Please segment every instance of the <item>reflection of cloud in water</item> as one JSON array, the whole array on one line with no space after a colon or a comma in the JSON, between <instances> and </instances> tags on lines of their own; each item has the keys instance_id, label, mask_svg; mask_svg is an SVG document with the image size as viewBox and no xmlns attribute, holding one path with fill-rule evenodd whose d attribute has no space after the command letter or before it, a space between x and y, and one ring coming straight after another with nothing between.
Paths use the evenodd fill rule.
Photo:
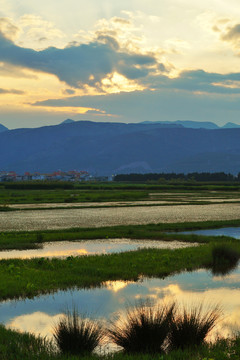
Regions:
<instances>
[{"instance_id":1,"label":"reflection of cloud in water","mask_svg":"<svg viewBox=\"0 0 240 360\"><path fill-rule=\"evenodd\" d=\"M219 321L216 326L212 332L212 336L208 339L213 339L214 336L219 335L223 337L228 337L238 330L239 332L240 326L240 289L229 289L225 288L215 289L210 289L203 292L199 292L185 291L181 289L178 285L171 285L157 290L159 294L165 293L163 299L165 302L169 302L176 301L179 306L187 306L188 308L194 306L199 306L203 303L203 311L206 311L218 305L222 311L222 315Z\"/></svg>"},{"instance_id":2,"label":"reflection of cloud in water","mask_svg":"<svg viewBox=\"0 0 240 360\"><path fill-rule=\"evenodd\" d=\"M126 281L106 281L108 282L104 282L103 285L106 286L107 289L114 292L114 293L119 291L120 290L121 290L127 286L129 284L134 282Z\"/></svg>"},{"instance_id":3,"label":"reflection of cloud in water","mask_svg":"<svg viewBox=\"0 0 240 360\"><path fill-rule=\"evenodd\" d=\"M15 327L23 331L28 331L36 333L40 333L45 336L51 329L55 320L58 320L59 314L63 312L66 307L70 310L74 305L86 313L90 314L95 318L109 319L114 315L125 313L126 306L130 305L134 305L137 300L142 299L149 299L155 304L161 304L161 301L168 302L176 301L179 304L186 304L187 306L204 304L204 309L219 304L223 311L224 316L214 330L215 334L218 333L222 336L227 337L232 330L240 329L240 307L239 268L233 273L225 277L212 277L210 273L204 270L182 273L163 279L152 278L143 280L136 283L132 281L107 281L102 288L83 290L59 291L52 295L46 295L38 297L32 300L27 299L24 301L8 301L0 303L0 317L8 326Z\"/></svg>"},{"instance_id":4,"label":"reflection of cloud in water","mask_svg":"<svg viewBox=\"0 0 240 360\"><path fill-rule=\"evenodd\" d=\"M106 254L117 253L125 251L130 251L137 250L140 248L149 248L172 249L197 246L200 244L174 241L146 240L116 239L109 239L107 240L70 241L64 241L45 243L42 244L43 248L27 250L18 250L0 251L0 259L19 258L23 259L45 257L58 257L77 256L99 254Z\"/></svg>"},{"instance_id":5,"label":"reflection of cloud in water","mask_svg":"<svg viewBox=\"0 0 240 360\"><path fill-rule=\"evenodd\" d=\"M59 320L63 315L64 314L59 314L52 316L42 312L35 312L35 313L19 316L15 318L11 321L6 324L6 327L11 328L17 330L21 332L28 332L43 336L44 337L46 336L50 338L52 336L53 326L56 325Z\"/></svg>"},{"instance_id":6,"label":"reflection of cloud in water","mask_svg":"<svg viewBox=\"0 0 240 360\"><path fill-rule=\"evenodd\" d=\"M224 276L214 276L212 280L216 282L222 282L224 281L226 283L230 283L228 284L240 282L240 273L234 273L236 274L231 274Z\"/></svg>"}]
</instances>

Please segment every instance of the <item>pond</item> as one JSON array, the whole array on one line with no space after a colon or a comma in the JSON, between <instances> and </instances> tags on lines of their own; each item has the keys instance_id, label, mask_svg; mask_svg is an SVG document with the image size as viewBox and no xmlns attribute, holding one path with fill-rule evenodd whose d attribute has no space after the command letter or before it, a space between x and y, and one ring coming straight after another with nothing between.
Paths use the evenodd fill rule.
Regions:
<instances>
[{"instance_id":1,"label":"pond","mask_svg":"<svg viewBox=\"0 0 240 360\"><path fill-rule=\"evenodd\" d=\"M232 237L236 239L240 239L240 227L226 227L228 228L209 229L201 230L197 230L191 231L181 232L181 234L193 234L211 236L228 236Z\"/></svg>"},{"instance_id":2,"label":"pond","mask_svg":"<svg viewBox=\"0 0 240 360\"><path fill-rule=\"evenodd\" d=\"M74 289L67 291L61 291L48 295L44 295L30 299L15 301L13 300L0 303L0 320L8 327L41 335L51 337L54 323L55 325L66 309L71 310L76 307L79 312L91 317L101 319L102 321L112 319L118 314L125 312L126 306L130 306L140 299L151 299L153 303L157 304L163 300L166 302L176 300L178 304L197 305L204 302L204 307L210 307L220 303L223 310L224 315L215 328L215 334L227 337L234 331L240 329L240 290L239 286L240 274L240 266L235 271L225 277L213 276L209 271L203 270L182 273L162 279L154 278L148 279L144 278L137 282L109 281L103 284L101 288L87 289Z\"/></svg>"},{"instance_id":3,"label":"pond","mask_svg":"<svg viewBox=\"0 0 240 360\"><path fill-rule=\"evenodd\" d=\"M70 256L78 256L98 254L106 254L117 253L127 251L132 251L142 248L175 249L199 245L196 243L189 243L176 241L140 240L122 239L117 239L78 241L66 241L43 243L43 247L41 249L21 250L0 251L0 259L9 259L16 258L27 259L35 257L48 257L50 258L55 257L62 258Z\"/></svg>"}]
</instances>

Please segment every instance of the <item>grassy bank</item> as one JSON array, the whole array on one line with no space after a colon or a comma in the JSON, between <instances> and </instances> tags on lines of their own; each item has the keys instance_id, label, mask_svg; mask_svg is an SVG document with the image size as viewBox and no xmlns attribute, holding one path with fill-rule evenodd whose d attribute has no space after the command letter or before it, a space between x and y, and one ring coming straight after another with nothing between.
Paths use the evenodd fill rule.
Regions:
<instances>
[{"instance_id":1,"label":"grassy bank","mask_svg":"<svg viewBox=\"0 0 240 360\"><path fill-rule=\"evenodd\" d=\"M189 271L209 266L212 262L212 249L215 243L211 243L197 247L193 247L173 250L157 249L143 249L138 251L107 255L101 255L77 257L69 257L65 260L54 258L50 260L46 258L23 260L0 260L0 300L9 298L26 297L31 297L38 294L54 291L58 289L65 289L76 286L80 288L95 286L100 286L102 282L112 280L127 280L136 281L142 276L163 278L168 275L187 270ZM229 241L227 245L231 244L231 248L240 254L240 241Z\"/></svg>"},{"instance_id":2,"label":"grassy bank","mask_svg":"<svg viewBox=\"0 0 240 360\"><path fill-rule=\"evenodd\" d=\"M196 349L180 351L180 350L172 352L168 354L151 355L146 354L136 355L128 355L121 353L117 353L113 355L90 355L81 357L82 360L152 360L153 358L156 360L227 360L239 360L240 356L240 337L236 336L235 338L227 340L219 339L214 343L201 346ZM0 326L0 354L1 360L68 360L76 360L80 357L74 356L57 354L52 344L42 339L26 333L25 334L10 330L5 329L3 326Z\"/></svg>"},{"instance_id":3,"label":"grassy bank","mask_svg":"<svg viewBox=\"0 0 240 360\"><path fill-rule=\"evenodd\" d=\"M212 221L198 222L176 223L166 223L142 225L117 226L96 228L74 228L62 230L31 231L7 232L0 232L0 250L13 249L32 249L41 247L44 242L60 241L65 240L71 241L76 240L106 239L111 238L147 239L164 240L168 241L175 240L179 240L187 242L196 242L205 243L214 241L214 238L210 237L194 235L171 234L166 234L166 232L179 232L184 231L228 227L235 227L240 226L240 220L229 220L225 221Z\"/></svg>"}]
</instances>

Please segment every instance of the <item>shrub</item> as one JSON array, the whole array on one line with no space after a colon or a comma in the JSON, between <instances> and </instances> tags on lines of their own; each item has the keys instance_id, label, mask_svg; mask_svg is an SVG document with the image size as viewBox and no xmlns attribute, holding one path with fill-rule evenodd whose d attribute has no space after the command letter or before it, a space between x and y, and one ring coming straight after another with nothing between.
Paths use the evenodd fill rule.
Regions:
<instances>
[{"instance_id":1,"label":"shrub","mask_svg":"<svg viewBox=\"0 0 240 360\"><path fill-rule=\"evenodd\" d=\"M178 311L173 314L170 330L168 338L168 349L171 350L191 348L199 347L200 345L204 344L206 337L214 327L221 314L221 312L218 306L216 306L211 310L203 311L203 304L189 309L185 307L183 308L182 312Z\"/></svg>"},{"instance_id":2,"label":"shrub","mask_svg":"<svg viewBox=\"0 0 240 360\"><path fill-rule=\"evenodd\" d=\"M76 309L75 308L71 314L68 310L65 316L61 318L58 324L54 327L54 331L53 335L60 350L62 354L81 355L92 353L94 349L98 346L103 337L103 331L100 325L96 322L85 317L80 317Z\"/></svg>"},{"instance_id":3,"label":"shrub","mask_svg":"<svg viewBox=\"0 0 240 360\"><path fill-rule=\"evenodd\" d=\"M112 324L112 327L108 331L109 338L117 345L123 348L126 353L159 353L163 352L163 345L169 331L169 327L173 314L175 305L174 304L157 307L148 306L149 304L140 303L132 309L128 309L125 320L124 319L120 320L118 324Z\"/></svg>"},{"instance_id":4,"label":"shrub","mask_svg":"<svg viewBox=\"0 0 240 360\"><path fill-rule=\"evenodd\" d=\"M239 253L232 248L224 244L220 244L222 245L217 245L213 247L212 252L212 261L211 268L214 275L225 275L236 267L239 259Z\"/></svg>"}]
</instances>

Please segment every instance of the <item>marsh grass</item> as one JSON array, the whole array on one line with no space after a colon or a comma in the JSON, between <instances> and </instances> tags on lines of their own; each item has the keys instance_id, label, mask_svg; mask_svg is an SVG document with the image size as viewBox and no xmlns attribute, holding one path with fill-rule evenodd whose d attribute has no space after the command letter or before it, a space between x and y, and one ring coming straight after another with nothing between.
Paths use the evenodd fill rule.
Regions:
<instances>
[{"instance_id":1,"label":"marsh grass","mask_svg":"<svg viewBox=\"0 0 240 360\"><path fill-rule=\"evenodd\" d=\"M54 338L59 349L62 354L81 355L91 354L100 343L103 338L104 334L102 327L97 322L85 317L81 317L75 308L72 313L67 311L65 316L62 317L54 328L53 333Z\"/></svg>"},{"instance_id":2,"label":"marsh grass","mask_svg":"<svg viewBox=\"0 0 240 360\"><path fill-rule=\"evenodd\" d=\"M121 319L110 327L108 331L108 336L113 343L123 348L125 353L131 354L142 353L140 354L153 353L163 353L163 346L170 328L170 325L174 310L175 304L166 305L155 307L151 306L150 304L142 302L127 310L126 319Z\"/></svg>"},{"instance_id":3,"label":"marsh grass","mask_svg":"<svg viewBox=\"0 0 240 360\"><path fill-rule=\"evenodd\" d=\"M212 260L211 269L213 274L216 275L225 275L234 269L235 269L238 263L240 256L240 255L239 251L235 249L228 244L216 244L212 249Z\"/></svg>"},{"instance_id":4,"label":"marsh grass","mask_svg":"<svg viewBox=\"0 0 240 360\"><path fill-rule=\"evenodd\" d=\"M56 354L53 344L45 338L37 337L31 334L27 333L19 333L19 332L7 329L2 325L0 325L0 360L17 360L48 359L52 359L52 356L55 356Z\"/></svg>"},{"instance_id":5,"label":"marsh grass","mask_svg":"<svg viewBox=\"0 0 240 360\"><path fill-rule=\"evenodd\" d=\"M212 309L203 311L203 303L198 306L186 307L185 305L182 310L179 310L175 312L171 322L170 331L168 337L168 349L169 351L181 349L182 350L196 348L204 344L207 336L215 326L217 322L221 316L221 310L219 306L216 306Z\"/></svg>"},{"instance_id":6,"label":"marsh grass","mask_svg":"<svg viewBox=\"0 0 240 360\"><path fill-rule=\"evenodd\" d=\"M240 227L240 220L228 220L226 221L213 221L197 222L175 223L165 223L141 225L128 225L114 226L95 228L71 228L59 230L43 230L40 232L42 237L43 242L62 241L64 240L69 241L85 239L83 240L115 238L148 239L163 240L167 241L176 240L188 242L210 243L216 241L216 237L210 236L204 236L193 234L188 235L184 234L175 234L179 232L191 230L207 229L225 227ZM30 249L39 247L38 238L39 231L6 231L4 232L0 232L0 249ZM235 239L228 237L218 237L218 242L232 241Z\"/></svg>"}]
</instances>

